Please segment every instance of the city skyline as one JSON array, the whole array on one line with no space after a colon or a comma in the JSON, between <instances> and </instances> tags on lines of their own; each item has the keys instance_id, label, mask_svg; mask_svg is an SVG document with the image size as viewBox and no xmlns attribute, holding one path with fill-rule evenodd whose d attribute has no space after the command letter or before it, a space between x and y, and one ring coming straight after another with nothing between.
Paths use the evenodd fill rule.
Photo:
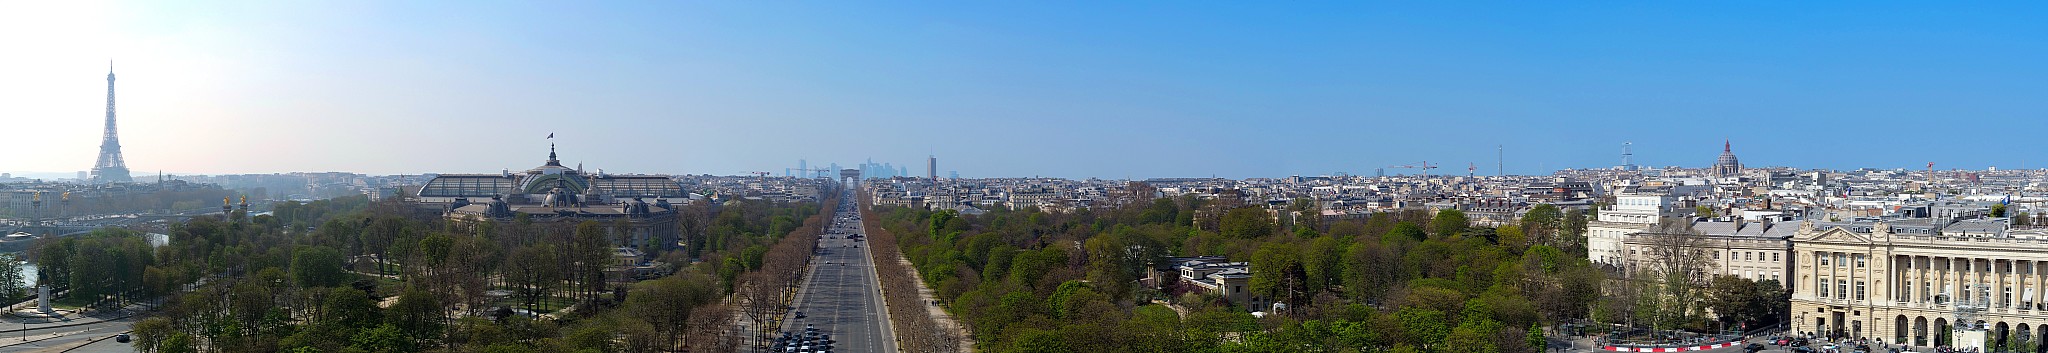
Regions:
<instances>
[{"instance_id":1,"label":"city skyline","mask_svg":"<svg viewBox=\"0 0 2048 353\"><path fill-rule=\"evenodd\" d=\"M386 175L530 168L546 153L547 134L555 134L566 162L614 171L730 175L795 167L798 160L849 167L870 159L908 167L931 155L944 160L933 173L981 177L1257 177L1371 173L1380 167L1431 162L1434 174L1493 173L1500 145L1509 175L1617 165L1628 141L1637 165L1706 168L1726 140L1750 167L1921 169L2044 168L2013 132L2048 127L2040 115L2048 71L2028 63L2047 58L2036 4L1989 4L1972 8L1891 6L1848 9L1822 4L1644 4L1606 8L1542 4L1296 4L1291 6L1060 4L653 4L305 3L285 4L21 3L0 5L0 29L33 55L0 58L0 94L15 99L0 108L15 133L9 143L38 151L0 160L0 171L60 173L91 170L103 121L105 60L120 62L122 151L137 180L160 171L207 174L341 171Z\"/></svg>"}]
</instances>

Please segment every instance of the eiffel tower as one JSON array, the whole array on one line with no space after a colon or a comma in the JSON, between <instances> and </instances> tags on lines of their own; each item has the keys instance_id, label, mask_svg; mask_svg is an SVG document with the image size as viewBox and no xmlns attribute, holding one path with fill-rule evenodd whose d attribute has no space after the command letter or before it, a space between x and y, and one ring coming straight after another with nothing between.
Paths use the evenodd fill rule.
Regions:
<instances>
[{"instance_id":1,"label":"eiffel tower","mask_svg":"<svg viewBox=\"0 0 2048 353\"><path fill-rule=\"evenodd\" d=\"M108 85L105 127L101 149L92 172L92 183L132 182L129 169L125 165L120 148L116 126L115 95L114 88L115 76L110 62L110 69L107 77Z\"/></svg>"}]
</instances>

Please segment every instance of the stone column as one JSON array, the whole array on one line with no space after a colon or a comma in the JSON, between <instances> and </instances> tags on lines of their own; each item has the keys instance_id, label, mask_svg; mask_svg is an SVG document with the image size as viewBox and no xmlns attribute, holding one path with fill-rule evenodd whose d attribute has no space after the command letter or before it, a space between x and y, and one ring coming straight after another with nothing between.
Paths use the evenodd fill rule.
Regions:
<instances>
[{"instance_id":1,"label":"stone column","mask_svg":"<svg viewBox=\"0 0 2048 353\"><path fill-rule=\"evenodd\" d=\"M2011 270L2011 261L2003 261L1996 259L1990 259L1990 276L1994 285L1990 288L1992 307L2004 309L2009 306L2009 298L2004 294L2008 287L2006 280L2010 278L2009 273ZM2002 267L1997 264L2003 262L2008 265Z\"/></svg>"},{"instance_id":2,"label":"stone column","mask_svg":"<svg viewBox=\"0 0 2048 353\"><path fill-rule=\"evenodd\" d=\"M2032 304L2032 306L2028 306L2028 310L2036 310L2042 301L2042 263L2039 261L2028 261L2028 289L2034 289L2034 293L2030 293L2028 297L2028 304Z\"/></svg>"}]
</instances>

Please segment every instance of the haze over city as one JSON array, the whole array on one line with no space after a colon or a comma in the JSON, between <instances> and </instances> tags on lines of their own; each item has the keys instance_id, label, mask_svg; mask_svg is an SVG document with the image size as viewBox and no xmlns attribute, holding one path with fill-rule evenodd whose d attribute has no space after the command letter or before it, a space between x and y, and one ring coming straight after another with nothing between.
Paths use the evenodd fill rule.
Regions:
<instances>
[{"instance_id":1,"label":"haze over city","mask_svg":"<svg viewBox=\"0 0 2048 353\"><path fill-rule=\"evenodd\" d=\"M2041 130L2048 77L2043 4L1698 3L1594 4L1518 3L1303 3L1267 4L603 2L66 2L0 3L0 34L12 54L0 58L0 116L9 128L8 145L37 151L0 158L0 171L67 173L89 169L99 141L107 65L115 70L125 151L134 174L342 171L382 174L495 171L530 166L557 142L567 162L610 170L725 175L794 167L798 159L845 166L868 160L916 166L930 153L963 176L1157 177L1369 174L1378 167L1428 161L1454 171L1476 163L1481 175L1494 173L1498 145L1511 175L1616 165L1622 143L1633 140L1636 165L1705 167L1725 140L1753 166L1918 168L1934 160L1943 168L2040 168L2040 149L2015 132Z\"/></svg>"}]
</instances>

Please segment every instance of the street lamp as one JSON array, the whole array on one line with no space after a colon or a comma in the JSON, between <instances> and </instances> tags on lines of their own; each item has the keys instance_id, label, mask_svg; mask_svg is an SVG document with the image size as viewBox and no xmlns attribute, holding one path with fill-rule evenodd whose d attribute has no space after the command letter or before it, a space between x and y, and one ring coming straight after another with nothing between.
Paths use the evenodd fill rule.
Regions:
<instances>
[{"instance_id":1,"label":"street lamp","mask_svg":"<svg viewBox=\"0 0 2048 353\"><path fill-rule=\"evenodd\" d=\"M1794 328L1795 333L1799 333L1796 328L1800 326L1803 326L1806 321L1805 319L1807 314L1805 312L1801 312L1798 316L1798 318L1795 325L1789 325L1793 330Z\"/></svg>"}]
</instances>

